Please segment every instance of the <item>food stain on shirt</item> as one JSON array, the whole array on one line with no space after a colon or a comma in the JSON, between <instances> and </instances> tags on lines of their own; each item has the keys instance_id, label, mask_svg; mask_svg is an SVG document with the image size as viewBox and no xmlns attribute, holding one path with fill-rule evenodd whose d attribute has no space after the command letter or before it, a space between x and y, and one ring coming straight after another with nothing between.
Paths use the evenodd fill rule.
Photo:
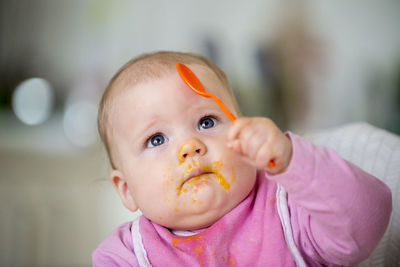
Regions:
<instances>
[{"instance_id":1,"label":"food stain on shirt","mask_svg":"<svg viewBox=\"0 0 400 267\"><path fill-rule=\"evenodd\" d=\"M201 244L197 244L194 248L195 252L197 257L201 256L201 255L203 252L203 245L204 247L203 243L199 243Z\"/></svg>"},{"instance_id":2,"label":"food stain on shirt","mask_svg":"<svg viewBox=\"0 0 400 267\"><path fill-rule=\"evenodd\" d=\"M219 252L215 248L207 247L207 240L204 239L201 233L189 236L174 236L172 239L171 244L177 249L184 252L189 254L196 259L199 265L203 266L207 265L207 266L211 263L217 263L217 265L230 266L235 266L235 261L233 255L226 251L221 253L221 251Z\"/></svg>"},{"instance_id":3,"label":"food stain on shirt","mask_svg":"<svg viewBox=\"0 0 400 267\"><path fill-rule=\"evenodd\" d=\"M202 266L204 263L204 242L200 239L204 238L199 234L195 234L197 235L187 236L177 236L172 239L172 245L178 249L185 251L185 248L190 250L188 251L197 259L198 263Z\"/></svg>"},{"instance_id":4,"label":"food stain on shirt","mask_svg":"<svg viewBox=\"0 0 400 267\"><path fill-rule=\"evenodd\" d=\"M177 236L172 239L172 244L176 247L178 247L178 244L182 242L185 244L187 244L189 241L202 239L202 236L200 235L193 235L189 236Z\"/></svg>"}]
</instances>

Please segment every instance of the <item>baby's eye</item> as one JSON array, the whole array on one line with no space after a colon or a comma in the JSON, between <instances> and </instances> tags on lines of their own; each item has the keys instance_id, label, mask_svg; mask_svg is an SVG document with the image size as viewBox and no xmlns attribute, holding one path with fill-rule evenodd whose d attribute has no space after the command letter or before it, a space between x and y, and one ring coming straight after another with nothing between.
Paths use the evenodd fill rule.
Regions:
<instances>
[{"instance_id":1,"label":"baby's eye","mask_svg":"<svg viewBox=\"0 0 400 267\"><path fill-rule=\"evenodd\" d=\"M156 134L152 136L147 140L147 147L155 147L161 145L167 141L168 140L164 135L160 134Z\"/></svg>"},{"instance_id":2,"label":"baby's eye","mask_svg":"<svg viewBox=\"0 0 400 267\"><path fill-rule=\"evenodd\" d=\"M208 129L214 127L216 125L217 121L215 118L209 116L202 118L199 122L199 128L200 130L204 129Z\"/></svg>"}]
</instances>

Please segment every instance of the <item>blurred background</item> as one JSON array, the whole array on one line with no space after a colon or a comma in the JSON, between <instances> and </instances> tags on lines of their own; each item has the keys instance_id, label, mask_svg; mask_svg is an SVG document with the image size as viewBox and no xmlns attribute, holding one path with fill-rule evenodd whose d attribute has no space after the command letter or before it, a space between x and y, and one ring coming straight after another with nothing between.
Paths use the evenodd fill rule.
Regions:
<instances>
[{"instance_id":1,"label":"blurred background","mask_svg":"<svg viewBox=\"0 0 400 267\"><path fill-rule=\"evenodd\" d=\"M109 165L97 135L96 124L97 105L107 82L122 64L137 55L158 50L170 50L199 53L212 59L227 72L244 114L271 117L281 128L301 134L354 122L364 121L398 134L400 130L400 0L350 0L346 1L308 0L189 1L185 0L155 1L126 0L122 1L100 0L0 0L0 253L0 266L90 266L92 251L116 226L137 216L124 209L108 179Z\"/></svg>"}]
</instances>

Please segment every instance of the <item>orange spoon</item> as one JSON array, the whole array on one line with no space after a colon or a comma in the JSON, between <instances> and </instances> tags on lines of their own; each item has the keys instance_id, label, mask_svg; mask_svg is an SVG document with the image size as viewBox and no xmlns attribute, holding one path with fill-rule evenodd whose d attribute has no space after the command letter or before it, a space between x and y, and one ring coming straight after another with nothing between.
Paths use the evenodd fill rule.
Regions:
<instances>
[{"instance_id":1,"label":"orange spoon","mask_svg":"<svg viewBox=\"0 0 400 267\"><path fill-rule=\"evenodd\" d=\"M228 108L223 102L223 101L213 94L210 93L206 91L203 85L194 73L185 65L181 63L177 63L176 66L178 72L183 81L196 93L205 97L211 97L218 105L221 109L232 122L236 119L234 115L232 114Z\"/></svg>"},{"instance_id":2,"label":"orange spoon","mask_svg":"<svg viewBox=\"0 0 400 267\"><path fill-rule=\"evenodd\" d=\"M182 63L176 63L176 68L181 78L192 90L193 91L198 94L205 97L211 97L217 104L226 115L232 122L236 120L236 117L232 114L228 108L223 102L223 101L213 94L206 91L203 85L197 77L187 66ZM275 167L275 163L274 160L270 160L267 164L271 167Z\"/></svg>"}]
</instances>

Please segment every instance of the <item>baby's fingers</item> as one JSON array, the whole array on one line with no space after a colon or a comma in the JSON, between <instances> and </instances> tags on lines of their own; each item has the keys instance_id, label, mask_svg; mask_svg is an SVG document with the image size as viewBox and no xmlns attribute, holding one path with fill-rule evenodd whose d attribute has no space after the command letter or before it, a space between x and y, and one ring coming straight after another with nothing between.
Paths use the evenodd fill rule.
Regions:
<instances>
[{"instance_id":1,"label":"baby's fingers","mask_svg":"<svg viewBox=\"0 0 400 267\"><path fill-rule=\"evenodd\" d=\"M276 163L276 152L272 149L270 144L266 143L264 143L259 149L255 158L255 163L257 168L270 170L274 168Z\"/></svg>"},{"instance_id":2,"label":"baby's fingers","mask_svg":"<svg viewBox=\"0 0 400 267\"><path fill-rule=\"evenodd\" d=\"M228 144L232 142L239 137L242 130L249 124L250 124L251 120L250 118L242 117L234 121L228 131L227 136L227 140Z\"/></svg>"},{"instance_id":3,"label":"baby's fingers","mask_svg":"<svg viewBox=\"0 0 400 267\"><path fill-rule=\"evenodd\" d=\"M229 142L229 147L234 151L239 154L243 153L242 152L241 144L239 140L236 140L232 141L230 144Z\"/></svg>"}]
</instances>

